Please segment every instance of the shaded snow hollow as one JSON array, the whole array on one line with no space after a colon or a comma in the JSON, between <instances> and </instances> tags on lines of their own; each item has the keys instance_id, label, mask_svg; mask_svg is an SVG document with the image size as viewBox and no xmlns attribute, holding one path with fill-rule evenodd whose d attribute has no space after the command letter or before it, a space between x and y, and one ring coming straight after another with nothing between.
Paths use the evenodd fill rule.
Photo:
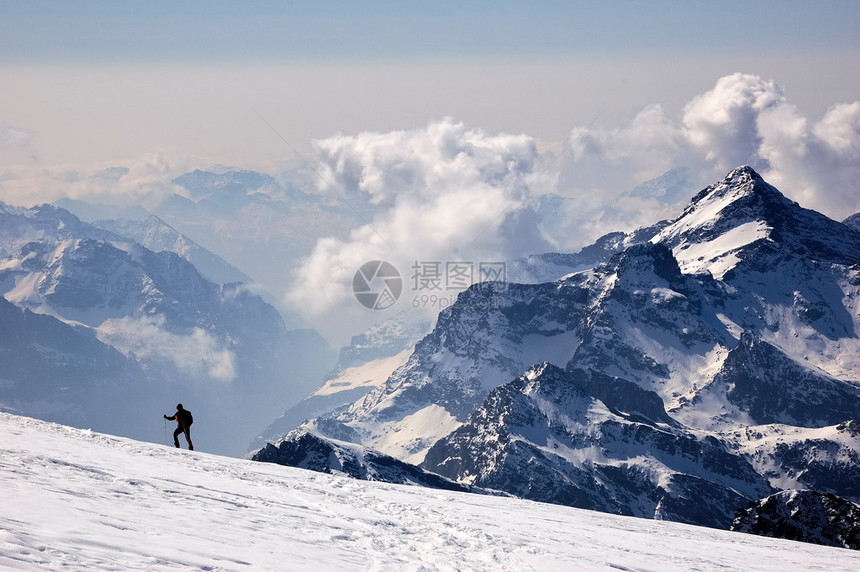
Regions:
<instances>
[{"instance_id":1,"label":"shaded snow hollow","mask_svg":"<svg viewBox=\"0 0 860 572\"><path fill-rule=\"evenodd\" d=\"M233 570L565 570L824 570L860 570L860 552L678 524L625 517L515 499L466 494L365 481L155 445L0 413L0 491L0 569Z\"/></svg>"}]
</instances>

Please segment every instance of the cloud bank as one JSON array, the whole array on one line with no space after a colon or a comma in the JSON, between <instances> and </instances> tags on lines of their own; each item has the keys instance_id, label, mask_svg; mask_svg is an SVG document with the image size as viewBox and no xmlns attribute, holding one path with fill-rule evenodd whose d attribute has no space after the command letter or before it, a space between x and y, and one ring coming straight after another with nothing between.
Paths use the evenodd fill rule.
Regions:
<instances>
[{"instance_id":1,"label":"cloud bank","mask_svg":"<svg viewBox=\"0 0 860 572\"><path fill-rule=\"evenodd\" d=\"M718 179L733 167L744 164L753 166L767 179L800 204L840 220L860 210L860 102L834 104L818 122L808 119L788 99L783 89L773 81L749 74L736 73L719 79L711 90L693 97L678 116L672 116L657 104L643 109L625 127L609 130L573 129L571 136L572 159L568 164L561 191L568 197L598 195L597 203L620 199L628 189L679 165L689 167L701 185Z\"/></svg>"},{"instance_id":2,"label":"cloud bank","mask_svg":"<svg viewBox=\"0 0 860 572\"><path fill-rule=\"evenodd\" d=\"M177 369L187 375L197 378L207 377L216 381L225 383L233 380L236 376L234 354L220 346L215 338L200 328L195 328L191 334L185 336L169 333L165 328L165 316L157 315L138 318L129 317L107 320L99 326L97 335L100 340L111 345L126 355L134 355L140 358L166 360L172 362Z\"/></svg>"},{"instance_id":3,"label":"cloud bank","mask_svg":"<svg viewBox=\"0 0 860 572\"><path fill-rule=\"evenodd\" d=\"M15 163L8 162L0 163L0 200L9 204L24 206L53 202L61 198L77 199L96 204L109 204L123 206L141 205L145 207L154 207L173 193L186 193L182 188L172 183L172 179L190 169L190 164L176 157L168 157L164 152L154 152L130 161L121 167L115 165L61 165L45 166L35 160ZM29 144L29 139L24 139L16 148L31 150L35 157L36 152ZM11 136L0 132L0 146L2 146L2 138Z\"/></svg>"},{"instance_id":4,"label":"cloud bank","mask_svg":"<svg viewBox=\"0 0 860 572\"><path fill-rule=\"evenodd\" d=\"M368 260L384 259L397 265L408 287L414 262L494 262L537 252L577 250L607 232L634 228L677 216L685 201L737 165L749 164L798 203L840 220L860 210L860 101L835 103L819 118L807 118L776 81L738 72L718 79L710 90L695 95L677 110L652 103L615 128L573 126L569 139L556 147L567 151L560 157L538 151L534 138L524 134L489 133L446 118L415 129L330 136L313 142L312 162L320 177L312 176L328 206L349 203L362 221L355 229L313 229L307 238L315 246L291 273L283 301L286 308L306 316L316 328L324 316L333 323L369 314L351 296L353 273ZM43 166L38 159L38 135L9 123L0 123L0 200L25 206L67 197L108 204L154 206L173 192L184 193L170 180L204 163L155 152L119 167ZM678 167L686 168L667 194L631 192L639 185ZM260 228L268 219L254 219Z\"/></svg>"},{"instance_id":5,"label":"cloud bank","mask_svg":"<svg viewBox=\"0 0 860 572\"><path fill-rule=\"evenodd\" d=\"M309 315L318 315L346 302L351 310L356 305L349 287L357 269L368 260L383 259L396 265L407 281L409 269L417 261L470 261L504 260L550 247L537 227L533 201L537 188L552 188L552 176L539 176L546 159L537 152L534 140L526 135L489 134L446 119L418 129L385 133L366 132L353 136L339 135L314 142L321 178L321 191L336 192L358 212L366 223L351 232L348 240L322 238L298 270L296 286L287 294L286 301Z\"/></svg>"}]
</instances>

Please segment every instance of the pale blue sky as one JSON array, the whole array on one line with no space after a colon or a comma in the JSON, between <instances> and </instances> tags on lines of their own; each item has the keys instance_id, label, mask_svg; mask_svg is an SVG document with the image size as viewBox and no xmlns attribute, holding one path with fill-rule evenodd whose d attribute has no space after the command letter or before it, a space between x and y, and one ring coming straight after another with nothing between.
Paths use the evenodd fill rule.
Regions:
<instances>
[{"instance_id":1,"label":"pale blue sky","mask_svg":"<svg viewBox=\"0 0 860 572\"><path fill-rule=\"evenodd\" d=\"M521 1L351 2L117 2L113 1L65 2L0 2L0 58L6 62L48 63L139 62L237 62L422 58L431 59L550 57L589 54L667 56L682 50L690 55L733 55L756 52L856 51L860 42L860 3L849 0L810 1L658 1L589 2L551 1L529 3Z\"/></svg>"},{"instance_id":2,"label":"pale blue sky","mask_svg":"<svg viewBox=\"0 0 860 572\"><path fill-rule=\"evenodd\" d=\"M756 74L782 85L791 101L814 120L832 104L860 99L860 1L587 2L151 2L0 2L0 124L16 130L0 147L0 163L29 159L48 164L127 160L158 149L170 156L200 156L235 164L284 156L284 145L255 115L261 113L295 146L308 152L311 139L342 132L415 128L446 116L492 132L526 133L551 146L565 141L573 127L586 124L604 109L598 128L621 126L646 105L657 103L678 116L687 101L712 87L719 77L736 72ZM23 150L9 152L9 140Z\"/></svg>"}]
</instances>

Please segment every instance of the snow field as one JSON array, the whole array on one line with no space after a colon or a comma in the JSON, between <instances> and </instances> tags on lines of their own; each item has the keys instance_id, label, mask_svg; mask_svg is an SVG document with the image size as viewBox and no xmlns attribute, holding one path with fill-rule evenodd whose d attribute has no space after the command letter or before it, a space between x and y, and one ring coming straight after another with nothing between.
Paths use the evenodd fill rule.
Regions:
<instances>
[{"instance_id":1,"label":"snow field","mask_svg":"<svg viewBox=\"0 0 860 572\"><path fill-rule=\"evenodd\" d=\"M0 568L11 570L408 570L828 570L860 570L860 553L665 522L623 517L508 498L470 495L364 481L139 442L0 413Z\"/></svg>"}]
</instances>

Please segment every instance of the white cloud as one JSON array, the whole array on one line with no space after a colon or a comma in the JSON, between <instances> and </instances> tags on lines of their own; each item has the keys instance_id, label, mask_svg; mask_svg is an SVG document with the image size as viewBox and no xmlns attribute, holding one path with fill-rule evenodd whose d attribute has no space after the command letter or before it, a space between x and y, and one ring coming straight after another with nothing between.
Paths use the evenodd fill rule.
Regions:
<instances>
[{"instance_id":1,"label":"white cloud","mask_svg":"<svg viewBox=\"0 0 860 572\"><path fill-rule=\"evenodd\" d=\"M320 314L345 303L350 310L358 306L352 298L351 285L354 272L368 260L383 259L395 264L408 283L408 272L414 261L494 261L547 249L549 245L537 231L530 200L535 187L552 185L553 176L538 176L546 158L537 152L534 140L526 135L489 134L447 119L429 124L426 128L386 133L365 132L354 136L339 135L314 142L323 179L354 204L360 204L367 224L353 230L348 240L322 238L297 273L298 281L285 300L306 315Z\"/></svg>"},{"instance_id":2,"label":"white cloud","mask_svg":"<svg viewBox=\"0 0 860 572\"><path fill-rule=\"evenodd\" d=\"M622 165L638 179L645 180L655 177L676 166L677 159L685 144L683 135L675 124L660 105L655 104L646 107L635 116L627 126L610 130L588 130L581 127L573 129L571 151L575 163L596 162L607 177L613 173L605 167Z\"/></svg>"},{"instance_id":3,"label":"white cloud","mask_svg":"<svg viewBox=\"0 0 860 572\"><path fill-rule=\"evenodd\" d=\"M20 163L0 169L0 200L10 204L29 206L42 203L49 203L64 197L102 204L155 206L172 193L184 193L183 189L172 183L172 179L188 170L188 163L175 157L168 158L163 152L154 152L120 164L101 164L84 166L72 165L59 165L45 166L36 162Z\"/></svg>"},{"instance_id":4,"label":"white cloud","mask_svg":"<svg viewBox=\"0 0 860 572\"><path fill-rule=\"evenodd\" d=\"M100 340L113 346L126 355L133 354L139 358L169 360L182 372L198 378L205 377L221 382L229 382L235 378L235 354L221 347L215 338L200 328L196 328L188 335L176 335L165 330L165 316L158 315L139 318L127 317L107 320L99 326L97 335Z\"/></svg>"},{"instance_id":5,"label":"white cloud","mask_svg":"<svg viewBox=\"0 0 860 572\"><path fill-rule=\"evenodd\" d=\"M713 89L693 98L684 108L682 134L697 153L719 171L727 171L741 164L747 164L761 170L768 168L759 152L763 142L759 124L761 119L785 107L785 97L782 89L771 80L766 80L754 75L737 73L719 79Z\"/></svg>"},{"instance_id":6,"label":"white cloud","mask_svg":"<svg viewBox=\"0 0 860 572\"><path fill-rule=\"evenodd\" d=\"M794 106L787 105L761 120L763 139L761 153L771 166L763 175L779 188L803 206L817 210L839 220L860 211L860 101L847 104L839 104L830 108L821 120L813 124L803 117Z\"/></svg>"},{"instance_id":7,"label":"white cloud","mask_svg":"<svg viewBox=\"0 0 860 572\"><path fill-rule=\"evenodd\" d=\"M711 90L693 97L676 116L657 105L646 107L625 126L609 130L574 128L571 134L571 159L561 179L559 193L576 201L570 214L583 222L567 237L571 244L580 244L594 238L593 229L628 229L647 220L655 221L666 215L666 205L658 201L633 201L626 195L633 187L674 167L687 166L695 177L689 196L704 186L722 177L728 170L742 164L751 165L785 194L807 208L813 208L839 220L860 210L860 102L835 105L816 123L808 119L789 101L783 89L773 81L754 75L738 73L720 78Z\"/></svg>"}]
</instances>

